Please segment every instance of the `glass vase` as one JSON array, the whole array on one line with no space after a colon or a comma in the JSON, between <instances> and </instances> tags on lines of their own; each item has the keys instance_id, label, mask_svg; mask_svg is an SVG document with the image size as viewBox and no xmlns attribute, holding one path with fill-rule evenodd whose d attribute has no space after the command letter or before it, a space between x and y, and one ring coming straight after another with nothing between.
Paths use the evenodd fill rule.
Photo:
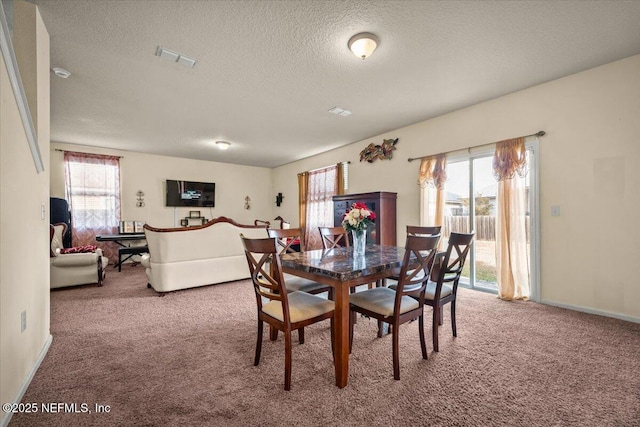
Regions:
<instances>
[{"instance_id":1,"label":"glass vase","mask_svg":"<svg viewBox=\"0 0 640 427\"><path fill-rule=\"evenodd\" d=\"M360 256L365 254L366 238L366 232L363 230L353 230L352 233L353 240L354 256Z\"/></svg>"}]
</instances>

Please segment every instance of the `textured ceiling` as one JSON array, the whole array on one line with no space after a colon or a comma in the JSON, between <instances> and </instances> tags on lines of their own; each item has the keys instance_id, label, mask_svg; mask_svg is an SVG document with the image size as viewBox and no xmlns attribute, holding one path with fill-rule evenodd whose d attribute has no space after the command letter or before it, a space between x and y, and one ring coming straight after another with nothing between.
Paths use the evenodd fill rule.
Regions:
<instances>
[{"instance_id":1,"label":"textured ceiling","mask_svg":"<svg viewBox=\"0 0 640 427\"><path fill-rule=\"evenodd\" d=\"M53 141L247 165L274 167L567 75L640 53L640 1L280 1L161 1L33 0L39 7L51 38L51 66L66 68L74 75L66 80L51 75L51 137ZM364 30L376 34L381 42L375 53L363 62L347 49L349 37ZM196 67L189 69L154 55L158 45L198 60ZM335 105L353 111L350 117L342 117L326 112ZM227 152L215 149L214 140L228 140L233 144Z\"/></svg>"}]
</instances>

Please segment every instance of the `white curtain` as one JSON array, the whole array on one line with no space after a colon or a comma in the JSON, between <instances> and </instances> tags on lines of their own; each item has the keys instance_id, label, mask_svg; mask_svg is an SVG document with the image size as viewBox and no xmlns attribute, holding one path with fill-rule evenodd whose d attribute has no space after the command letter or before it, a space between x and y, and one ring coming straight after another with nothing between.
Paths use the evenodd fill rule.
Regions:
<instances>
[{"instance_id":1,"label":"white curtain","mask_svg":"<svg viewBox=\"0 0 640 427\"><path fill-rule=\"evenodd\" d=\"M64 152L66 188L66 197L70 206L73 242L73 246L96 245L95 235L103 234L118 234L121 215L120 210L120 186L119 157L84 153ZM117 259L117 246L113 244L106 244L102 242L100 246L105 256L111 259Z\"/></svg>"},{"instance_id":2,"label":"white curtain","mask_svg":"<svg viewBox=\"0 0 640 427\"><path fill-rule=\"evenodd\" d=\"M496 228L496 251L498 294L499 298L506 300L520 299L527 300L530 295L529 281L530 277L527 249L526 228L526 201L525 178L527 172L526 151L523 137L497 143L494 159L494 174L498 180Z\"/></svg>"},{"instance_id":3,"label":"white curtain","mask_svg":"<svg viewBox=\"0 0 640 427\"><path fill-rule=\"evenodd\" d=\"M446 158L445 154L439 154L434 156L422 159L419 172L418 183L421 188L420 219L420 225L425 226L430 226L439 225L444 227L445 194L445 183L447 179L446 170Z\"/></svg>"},{"instance_id":4,"label":"white curtain","mask_svg":"<svg viewBox=\"0 0 640 427\"><path fill-rule=\"evenodd\" d=\"M334 219L333 202L332 197L338 193L338 169L337 165L328 167L313 171L308 172L308 186L306 200L305 250L322 249L321 239L318 230L318 226L333 226Z\"/></svg>"}]
</instances>

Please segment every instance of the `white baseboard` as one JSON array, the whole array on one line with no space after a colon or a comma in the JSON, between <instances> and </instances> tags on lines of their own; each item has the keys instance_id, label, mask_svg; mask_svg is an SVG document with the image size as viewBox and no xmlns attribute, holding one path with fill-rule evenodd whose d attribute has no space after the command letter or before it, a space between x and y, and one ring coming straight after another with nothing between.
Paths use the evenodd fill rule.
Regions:
<instances>
[{"instance_id":1,"label":"white baseboard","mask_svg":"<svg viewBox=\"0 0 640 427\"><path fill-rule=\"evenodd\" d=\"M27 376L24 381L17 395L12 403L20 403L23 397L35 374L39 368L50 347L53 338L52 335L49 335L42 348L32 368ZM3 413L2 421L0 419L0 427L6 427L12 417L13 413Z\"/></svg>"},{"instance_id":2,"label":"white baseboard","mask_svg":"<svg viewBox=\"0 0 640 427\"><path fill-rule=\"evenodd\" d=\"M559 303L553 301L545 300L541 300L540 303L581 312L609 317L631 322L636 323L640 323L640 318L617 313L585 307Z\"/></svg>"}]
</instances>

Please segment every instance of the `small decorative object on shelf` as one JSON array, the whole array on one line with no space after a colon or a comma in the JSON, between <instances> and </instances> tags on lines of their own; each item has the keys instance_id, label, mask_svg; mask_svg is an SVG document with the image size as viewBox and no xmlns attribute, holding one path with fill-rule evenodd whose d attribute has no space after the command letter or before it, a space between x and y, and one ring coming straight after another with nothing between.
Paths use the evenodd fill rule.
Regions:
<instances>
[{"instance_id":1,"label":"small decorative object on shelf","mask_svg":"<svg viewBox=\"0 0 640 427\"><path fill-rule=\"evenodd\" d=\"M144 233L144 229L145 221L134 221L134 232L137 233Z\"/></svg>"},{"instance_id":2,"label":"small decorative object on shelf","mask_svg":"<svg viewBox=\"0 0 640 427\"><path fill-rule=\"evenodd\" d=\"M366 160L367 162L371 163L377 159L391 159L393 155L393 151L396 150L396 145L398 142L398 138L394 139L384 139L382 145L376 145L372 143L368 145L365 149L360 152L360 161Z\"/></svg>"},{"instance_id":3,"label":"small decorative object on shelf","mask_svg":"<svg viewBox=\"0 0 640 427\"><path fill-rule=\"evenodd\" d=\"M135 233L135 230L134 221L121 221L120 226L120 233L123 234L128 234Z\"/></svg>"},{"instance_id":4,"label":"small decorative object on shelf","mask_svg":"<svg viewBox=\"0 0 640 427\"><path fill-rule=\"evenodd\" d=\"M189 211L189 216L186 217L180 222L183 227L188 227L192 226L203 225L207 222L206 218L201 216L201 212L199 211Z\"/></svg>"},{"instance_id":5,"label":"small decorative object on shelf","mask_svg":"<svg viewBox=\"0 0 640 427\"><path fill-rule=\"evenodd\" d=\"M354 253L356 255L364 255L366 243L366 228L371 225L373 225L376 218L375 213L368 208L364 203L356 202L352 204L351 209L346 212L342 222L342 225L345 230L352 232Z\"/></svg>"}]
</instances>

